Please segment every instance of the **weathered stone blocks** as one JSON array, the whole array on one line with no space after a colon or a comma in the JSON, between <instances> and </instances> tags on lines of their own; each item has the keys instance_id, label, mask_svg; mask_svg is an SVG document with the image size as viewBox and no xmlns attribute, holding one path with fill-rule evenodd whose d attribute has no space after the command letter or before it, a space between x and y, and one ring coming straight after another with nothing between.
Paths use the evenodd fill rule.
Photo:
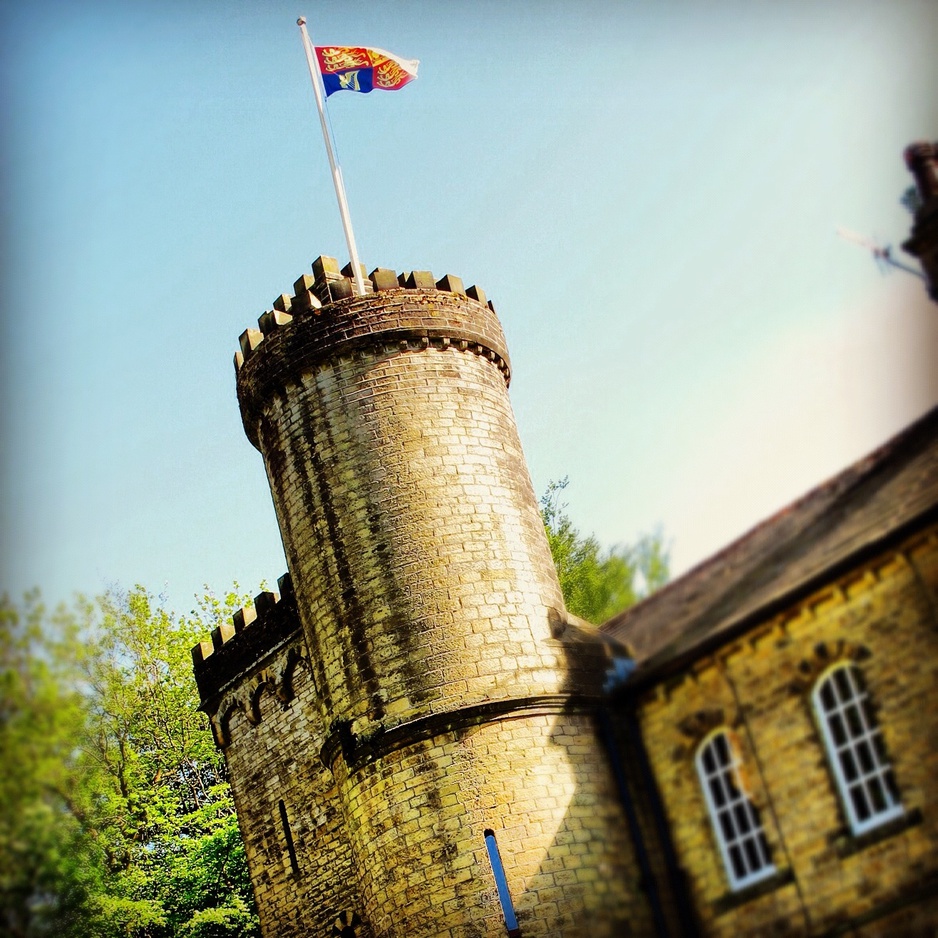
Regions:
<instances>
[{"instance_id":1,"label":"weathered stone blocks","mask_svg":"<svg viewBox=\"0 0 938 938\"><path fill-rule=\"evenodd\" d=\"M361 916L358 934L451 936L500 934L505 928L482 832L494 830L525 935L641 935L646 915L612 777L590 716L611 661L623 648L583 624L571 623L562 599L507 395L510 367L502 329L483 292L452 275L374 270L361 297L333 259L322 258L242 338L236 378L245 432L263 455L290 571L288 602L259 599L256 623L219 634L219 650L200 661L203 700L226 752L266 934L312 934L342 912ZM292 632L283 622L287 608L295 613Z\"/></svg>"},{"instance_id":2,"label":"weathered stone blocks","mask_svg":"<svg viewBox=\"0 0 938 938\"><path fill-rule=\"evenodd\" d=\"M801 934L925 935L933 932L938 906L930 897L938 880L938 823L933 808L938 786L938 750L927 722L938 709L938 621L934 597L938 588L938 529L930 528L838 579L699 662L690 671L659 686L639 701L642 728L681 863L687 874L704 935L761 936L782 928ZM851 835L810 694L819 676L839 661L857 666L870 694L904 809L904 818L864 838ZM739 742L748 791L762 818L775 866L783 875L774 887L740 902L730 892L694 763L695 750L706 733L720 724L732 728Z\"/></svg>"}]
</instances>

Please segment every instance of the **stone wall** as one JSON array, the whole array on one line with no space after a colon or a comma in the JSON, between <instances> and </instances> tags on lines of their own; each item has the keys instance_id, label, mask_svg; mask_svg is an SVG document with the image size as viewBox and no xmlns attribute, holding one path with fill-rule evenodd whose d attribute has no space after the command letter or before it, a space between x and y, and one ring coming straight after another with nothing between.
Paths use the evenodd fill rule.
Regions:
<instances>
[{"instance_id":1,"label":"stone wall","mask_svg":"<svg viewBox=\"0 0 938 938\"><path fill-rule=\"evenodd\" d=\"M938 530L919 533L698 662L685 672L645 692L639 704L642 729L681 865L686 872L703 932L709 935L821 934L932 935L938 915L938 857L934 848L938 840L938 748L934 716L938 709ZM852 662L865 682L894 772L903 816L854 837L828 759L811 693L817 681L839 662ZM764 826L777 874L762 882L735 892L730 888L695 766L695 755L702 740L718 727L727 727L736 743L746 788Z\"/></svg>"},{"instance_id":2,"label":"stone wall","mask_svg":"<svg viewBox=\"0 0 938 938\"><path fill-rule=\"evenodd\" d=\"M235 363L244 430L263 455L290 571L284 592L302 625L302 635L289 633L281 603L270 603L263 622L223 629L195 652L197 680L230 769L265 935L326 934L358 915L355 934L439 938L505 934L506 923L484 837L494 831L524 936L613 936L648 933L647 912L614 780L592 716L624 647L566 613L508 399L510 368L500 324L481 291L448 275L437 282L426 272L373 271L366 296L353 296L348 274L323 257L241 339Z\"/></svg>"},{"instance_id":3,"label":"stone wall","mask_svg":"<svg viewBox=\"0 0 938 938\"><path fill-rule=\"evenodd\" d=\"M360 914L362 907L341 809L332 775L316 756L323 736L313 704L315 689L303 658L292 675L295 695L285 706L273 693L263 688L258 701L260 720L253 726L240 709L230 717L230 741L225 753L264 935L282 936L331 935L334 922L344 913ZM359 937L371 932L358 930Z\"/></svg>"},{"instance_id":4,"label":"stone wall","mask_svg":"<svg viewBox=\"0 0 938 938\"><path fill-rule=\"evenodd\" d=\"M348 806L352 844L360 866L363 896L377 934L389 936L504 936L505 924L484 842L484 831L494 831L523 936L608 936L649 935L648 914L609 768L596 740L591 716L576 712L551 712L544 710L448 731L390 751L385 757L345 774L341 763L337 765ZM396 864L386 866L387 844L392 841Z\"/></svg>"},{"instance_id":5,"label":"stone wall","mask_svg":"<svg viewBox=\"0 0 938 938\"><path fill-rule=\"evenodd\" d=\"M287 575L279 580L283 598L274 593L261 594L250 608L239 611L232 623L216 630L213 643L204 643L193 650L196 675L216 741L224 752L263 932L284 938L330 934L339 917L361 916L361 900L345 827L333 777L319 757L325 737L316 705L317 695L289 579ZM372 935L365 924L356 931L359 938Z\"/></svg>"}]
</instances>

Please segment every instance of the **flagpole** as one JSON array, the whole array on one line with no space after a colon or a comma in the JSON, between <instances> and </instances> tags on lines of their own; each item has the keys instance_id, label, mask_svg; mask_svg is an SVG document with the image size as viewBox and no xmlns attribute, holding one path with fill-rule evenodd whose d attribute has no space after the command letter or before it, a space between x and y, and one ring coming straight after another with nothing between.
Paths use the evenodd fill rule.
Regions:
<instances>
[{"instance_id":1,"label":"flagpole","mask_svg":"<svg viewBox=\"0 0 938 938\"><path fill-rule=\"evenodd\" d=\"M365 295L365 289L357 249L350 218L341 171L336 161L325 117L323 97L321 86L321 75L311 42L306 29L306 17L301 17L296 21L300 30L317 105L322 131L330 166L353 272L353 278L357 295Z\"/></svg>"}]
</instances>

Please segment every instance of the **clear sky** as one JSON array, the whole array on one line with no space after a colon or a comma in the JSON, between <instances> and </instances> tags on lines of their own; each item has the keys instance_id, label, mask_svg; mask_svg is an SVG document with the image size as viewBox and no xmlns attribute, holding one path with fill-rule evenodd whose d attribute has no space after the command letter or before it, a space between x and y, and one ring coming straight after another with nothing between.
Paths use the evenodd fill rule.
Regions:
<instances>
[{"instance_id":1,"label":"clear sky","mask_svg":"<svg viewBox=\"0 0 938 938\"><path fill-rule=\"evenodd\" d=\"M661 526L679 573L871 449L938 402L938 311L915 278L896 272L883 277L867 253L835 236L838 224L899 246L912 221L898 200L910 182L901 151L913 139L938 139L938 4L932 0L497 2L76 2L58 7L9 3L2 6L3 256L1 587L17 594L36 584L52 599L141 582L182 611L205 582L217 589L274 580L286 568L261 460L241 431L231 360L240 333L322 253L347 258L295 19L306 14L314 42L378 46L420 61L420 79L399 92L333 96L330 111L363 264L457 275L487 291L503 322L513 363L512 400L536 491L566 474L570 514L608 545Z\"/></svg>"}]
</instances>

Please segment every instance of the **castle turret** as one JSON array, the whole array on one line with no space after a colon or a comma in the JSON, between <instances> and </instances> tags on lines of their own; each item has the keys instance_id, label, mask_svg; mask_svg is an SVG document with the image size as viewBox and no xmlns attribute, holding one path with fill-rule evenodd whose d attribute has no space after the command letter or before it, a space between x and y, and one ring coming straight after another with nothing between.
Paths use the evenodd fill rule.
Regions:
<instances>
[{"instance_id":1,"label":"castle turret","mask_svg":"<svg viewBox=\"0 0 938 938\"><path fill-rule=\"evenodd\" d=\"M357 885L346 901L360 901L358 933L394 936L496 935L520 926L526 935L624 935L645 916L611 774L594 733L592 712L607 672L624 650L566 613L508 399L511 370L502 328L483 292L450 275L437 281L427 272L372 271L365 296L353 296L349 269L325 257L246 332L236 359L238 397L246 434L263 456L284 545L314 693L309 698L316 732L297 737L293 723L277 739L300 763L327 767L344 822L342 837ZM221 728L225 694L236 694L250 668L229 664L212 679L211 660L195 654L206 708ZM240 805L253 796L241 779L232 777ZM236 734L224 727L216 731L223 745ZM503 868L503 889L496 889L497 867Z\"/></svg>"},{"instance_id":2,"label":"castle turret","mask_svg":"<svg viewBox=\"0 0 938 938\"><path fill-rule=\"evenodd\" d=\"M558 692L565 680L551 642L551 622L565 619L563 603L506 393L510 370L503 332L483 293L448 276L436 284L428 273L374 272L375 293L330 303L342 278L333 259L318 259L315 278L301 278L287 312L294 318L261 332L242 336L243 363L238 369L238 393L246 434L263 455L323 707L333 733L330 745L353 744L417 719L495 700Z\"/></svg>"}]
</instances>

